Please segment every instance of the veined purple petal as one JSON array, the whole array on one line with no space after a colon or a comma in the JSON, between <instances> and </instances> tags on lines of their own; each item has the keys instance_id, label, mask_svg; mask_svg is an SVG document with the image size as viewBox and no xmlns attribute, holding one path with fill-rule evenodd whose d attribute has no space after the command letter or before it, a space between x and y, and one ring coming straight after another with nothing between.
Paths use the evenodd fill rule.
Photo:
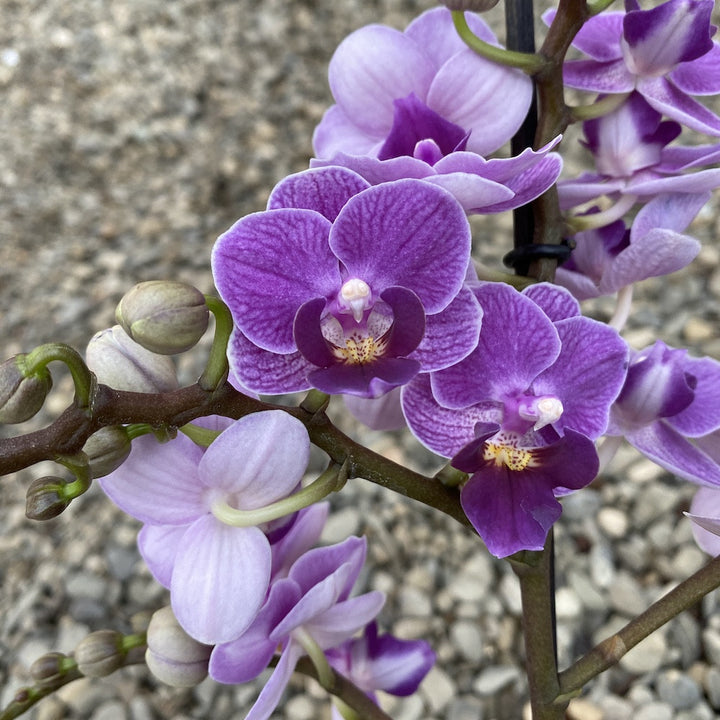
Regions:
<instances>
[{"instance_id":1,"label":"veined purple petal","mask_svg":"<svg viewBox=\"0 0 720 720\"><path fill-rule=\"evenodd\" d=\"M300 597L300 590L295 582L284 579L273 584L267 600L251 625L241 636L230 642L217 645L212 652L209 665L209 673L213 679L221 683L236 684L247 682L258 676L267 667L277 648L277 643L269 639L272 630L292 608Z\"/></svg>"},{"instance_id":2,"label":"veined purple petal","mask_svg":"<svg viewBox=\"0 0 720 720\"><path fill-rule=\"evenodd\" d=\"M476 174L467 172L439 172L427 177L425 181L442 188L451 193L462 206L466 212L485 212L484 208L493 207L499 204L514 202L514 192L504 185ZM453 153L453 155L468 155L471 153Z\"/></svg>"},{"instance_id":3,"label":"veined purple petal","mask_svg":"<svg viewBox=\"0 0 720 720\"><path fill-rule=\"evenodd\" d=\"M145 435L133 441L130 456L119 468L98 481L111 500L125 512L144 523L178 525L186 525L208 511L203 495L203 488L196 469L204 451L183 434L168 443L159 443L153 435Z\"/></svg>"},{"instance_id":4,"label":"veined purple petal","mask_svg":"<svg viewBox=\"0 0 720 720\"><path fill-rule=\"evenodd\" d=\"M702 105L680 90L665 78L640 78L637 87L652 107L665 115L698 132L714 136L720 135L720 118Z\"/></svg>"},{"instance_id":5,"label":"veined purple petal","mask_svg":"<svg viewBox=\"0 0 720 720\"><path fill-rule=\"evenodd\" d=\"M301 305L296 314L293 325L293 333L298 350L305 359L315 367L328 367L338 362L338 358L332 353L321 330L321 319L327 303L324 298L315 298Z\"/></svg>"},{"instance_id":6,"label":"veined purple petal","mask_svg":"<svg viewBox=\"0 0 720 720\"><path fill-rule=\"evenodd\" d=\"M139 551L150 571L158 582L166 588L170 589L172 571L180 542L189 525L156 525L144 524L139 533L137 541Z\"/></svg>"},{"instance_id":7,"label":"veined purple petal","mask_svg":"<svg viewBox=\"0 0 720 720\"><path fill-rule=\"evenodd\" d=\"M299 511L288 532L279 541L271 543L272 559L272 566L271 575L274 580L287 576L290 568L295 561L311 548L318 540L321 534L329 512L329 502L320 502Z\"/></svg>"},{"instance_id":8,"label":"veined purple petal","mask_svg":"<svg viewBox=\"0 0 720 720\"><path fill-rule=\"evenodd\" d=\"M426 102L429 107L470 133L466 150L483 155L493 152L503 145L513 136L524 120L530 106L533 91L530 79L521 71L504 67L483 58L468 48L448 59L436 74L428 91ZM497 97L503 97L503 102L497 102Z\"/></svg>"},{"instance_id":9,"label":"veined purple petal","mask_svg":"<svg viewBox=\"0 0 720 720\"><path fill-rule=\"evenodd\" d=\"M450 408L460 408L491 400L501 400L506 393L525 392L537 375L552 364L560 353L560 340L551 321L534 302L509 286L499 283L486 283L473 290L484 312L482 326L476 350L458 364L431 374L432 392L441 405ZM528 352L528 346L533 346L533 352Z\"/></svg>"},{"instance_id":10,"label":"veined purple petal","mask_svg":"<svg viewBox=\"0 0 720 720\"><path fill-rule=\"evenodd\" d=\"M536 395L546 394L558 397L563 404L563 413L557 425L574 430L594 440L600 436L607 427L610 407L620 391L625 381L628 352L627 345L615 330L606 325L584 317L574 317L555 323L562 345L561 351L554 364L538 376L533 383L533 390Z\"/></svg>"},{"instance_id":11,"label":"veined purple petal","mask_svg":"<svg viewBox=\"0 0 720 720\"><path fill-rule=\"evenodd\" d=\"M388 332L386 353L387 358L407 356L417 348L425 334L426 320L425 313L421 301L415 293L403 287L390 287L381 292L381 298L393 311L393 322Z\"/></svg>"},{"instance_id":12,"label":"veined purple petal","mask_svg":"<svg viewBox=\"0 0 720 720\"><path fill-rule=\"evenodd\" d=\"M657 76L668 72L681 62L691 61L707 53L712 47L710 36L710 19L713 7L713 0L670 0L652 9L628 12L623 21L623 32L624 38L623 51L627 63L631 71L638 75Z\"/></svg>"},{"instance_id":13,"label":"veined purple petal","mask_svg":"<svg viewBox=\"0 0 720 720\"><path fill-rule=\"evenodd\" d=\"M356 173L341 167L327 167L307 170L288 176L275 186L268 200L268 210L283 208L303 208L317 211L331 222L335 220L340 210L350 197L369 187L369 183Z\"/></svg>"},{"instance_id":14,"label":"veined purple petal","mask_svg":"<svg viewBox=\"0 0 720 720\"><path fill-rule=\"evenodd\" d=\"M712 95L720 93L720 44L713 42L711 50L702 56L688 63L680 63L669 75L670 81L681 91L691 95Z\"/></svg>"},{"instance_id":15,"label":"veined purple petal","mask_svg":"<svg viewBox=\"0 0 720 720\"><path fill-rule=\"evenodd\" d=\"M560 286L564 287L570 291L574 297L581 301L602 295L599 289L593 280L577 271L562 267L559 267L556 272L555 280Z\"/></svg>"},{"instance_id":16,"label":"veined purple petal","mask_svg":"<svg viewBox=\"0 0 720 720\"><path fill-rule=\"evenodd\" d=\"M708 191L713 190L720 185L720 169L716 168L669 177L663 177L643 179L639 176L637 181L630 181L627 186L627 193L643 196L652 196L660 194L690 194L705 195Z\"/></svg>"},{"instance_id":17,"label":"veined purple petal","mask_svg":"<svg viewBox=\"0 0 720 720\"><path fill-rule=\"evenodd\" d=\"M683 410L667 419L668 424L686 436L697 437L711 433L720 428L720 362L710 358L695 358L685 357L682 366L684 371L692 376L695 384L693 402Z\"/></svg>"},{"instance_id":18,"label":"veined purple petal","mask_svg":"<svg viewBox=\"0 0 720 720\"><path fill-rule=\"evenodd\" d=\"M484 408L470 406L464 409L448 409L440 405L435 399L431 390L430 378L428 374L420 374L404 387L401 394L403 409L409 427L418 440L431 450L446 458L452 457L464 446L471 442L475 436L475 427L478 422L499 421L501 417L501 410L490 405Z\"/></svg>"},{"instance_id":19,"label":"veined purple petal","mask_svg":"<svg viewBox=\"0 0 720 720\"><path fill-rule=\"evenodd\" d=\"M653 461L670 472L692 482L710 486L720 486L720 466L676 431L664 422L657 421L626 433L625 437L630 443Z\"/></svg>"},{"instance_id":20,"label":"veined purple petal","mask_svg":"<svg viewBox=\"0 0 720 720\"><path fill-rule=\"evenodd\" d=\"M581 315L579 303L568 291L554 284L544 282L532 285L521 292L528 297L543 310L546 315L554 322Z\"/></svg>"},{"instance_id":21,"label":"veined purple petal","mask_svg":"<svg viewBox=\"0 0 720 720\"><path fill-rule=\"evenodd\" d=\"M271 410L251 414L240 419L219 435L206 451L199 464L198 473L201 480L207 487L218 487L233 495L238 508L247 510L263 507L287 496L296 488L302 478L309 459L310 441L306 428L300 421L281 410Z\"/></svg>"},{"instance_id":22,"label":"veined purple petal","mask_svg":"<svg viewBox=\"0 0 720 720\"><path fill-rule=\"evenodd\" d=\"M353 122L338 105L332 105L324 114L322 120L314 130L312 142L315 155L321 158L331 158L341 152L347 152L353 155L376 155L379 148L382 144L384 134L379 132L374 134L367 133L357 126ZM336 163L343 166L345 163Z\"/></svg>"},{"instance_id":23,"label":"veined purple petal","mask_svg":"<svg viewBox=\"0 0 720 720\"><path fill-rule=\"evenodd\" d=\"M641 208L632 224L630 239L632 244L639 238L657 228L671 230L679 233L683 232L710 198L709 193L678 193L662 195L654 198Z\"/></svg>"},{"instance_id":24,"label":"veined purple petal","mask_svg":"<svg viewBox=\"0 0 720 720\"><path fill-rule=\"evenodd\" d=\"M266 683L254 705L246 716L244 720L268 720L277 706L284 690L289 682L298 660L305 654L301 646L291 639L284 648L275 669Z\"/></svg>"},{"instance_id":25,"label":"veined purple petal","mask_svg":"<svg viewBox=\"0 0 720 720\"><path fill-rule=\"evenodd\" d=\"M336 646L349 638L370 622L375 619L385 603L385 594L378 591L372 591L336 604L321 614L307 622L304 626L321 648L325 649Z\"/></svg>"},{"instance_id":26,"label":"veined purple petal","mask_svg":"<svg viewBox=\"0 0 720 720\"><path fill-rule=\"evenodd\" d=\"M629 71L623 59L617 59L604 62L598 62L594 60L574 60L563 63L563 83L569 87L606 94L629 93L635 88L636 79Z\"/></svg>"},{"instance_id":27,"label":"veined purple petal","mask_svg":"<svg viewBox=\"0 0 720 720\"><path fill-rule=\"evenodd\" d=\"M720 160L720 143L702 145L670 147L665 148L661 157L661 163L654 168L655 171L661 173L674 174L682 171L716 163Z\"/></svg>"},{"instance_id":28,"label":"veined purple petal","mask_svg":"<svg viewBox=\"0 0 720 720\"><path fill-rule=\"evenodd\" d=\"M462 208L449 193L422 181L407 179L372 187L349 200L333 225L330 235L330 246L346 267L349 276L363 278L376 294L394 285L408 288L417 294L429 315L446 307L458 293L463 282L470 252L470 228Z\"/></svg>"},{"instance_id":29,"label":"veined purple petal","mask_svg":"<svg viewBox=\"0 0 720 720\"><path fill-rule=\"evenodd\" d=\"M472 352L477 345L483 312L473 293L467 288L462 288L458 295L447 308L439 313L426 316L425 335L420 344L409 357L420 362L423 372L434 371L447 367L461 360Z\"/></svg>"},{"instance_id":30,"label":"veined purple petal","mask_svg":"<svg viewBox=\"0 0 720 720\"><path fill-rule=\"evenodd\" d=\"M271 556L269 543L262 531L255 527L237 528L224 525L209 514L196 521L185 533L176 557L171 580L171 604L176 618L189 635L206 644L216 644L236 639L250 626L265 600L270 578Z\"/></svg>"},{"instance_id":31,"label":"veined purple petal","mask_svg":"<svg viewBox=\"0 0 720 720\"><path fill-rule=\"evenodd\" d=\"M412 21L405 30L404 34L415 42L433 62L436 69L458 52L465 50L467 46L459 36L454 26L451 14L446 7L438 7L426 11ZM480 16L469 12L464 14L467 22L473 33L485 41L494 45L498 45L497 39L490 28Z\"/></svg>"},{"instance_id":32,"label":"veined purple petal","mask_svg":"<svg viewBox=\"0 0 720 720\"><path fill-rule=\"evenodd\" d=\"M421 369L420 363L413 359L380 357L371 363L363 364L338 364L312 371L308 377L314 387L329 394L351 394L369 398L377 398L396 387L403 385L410 381Z\"/></svg>"},{"instance_id":33,"label":"veined purple petal","mask_svg":"<svg viewBox=\"0 0 720 720\"><path fill-rule=\"evenodd\" d=\"M336 152L325 159L313 158L310 162L311 167L316 168L330 166L341 166L349 169L357 173L372 185L408 178L421 179L435 175L435 169L422 160L412 157L400 157L380 160L376 157L347 154L342 152Z\"/></svg>"},{"instance_id":34,"label":"veined purple petal","mask_svg":"<svg viewBox=\"0 0 720 720\"><path fill-rule=\"evenodd\" d=\"M329 82L334 98L343 111L356 125L369 134L384 136L389 132L392 125L394 98L405 97L414 91L423 102L435 72L433 63L415 42L398 31L381 25L369 25L354 32L344 39L334 53L329 66Z\"/></svg>"},{"instance_id":35,"label":"veined purple petal","mask_svg":"<svg viewBox=\"0 0 720 720\"><path fill-rule=\"evenodd\" d=\"M612 180L600 175L585 173L575 180L562 181L558 183L558 188L561 209L566 210L585 203L604 194L611 194L623 190L628 182L623 178Z\"/></svg>"},{"instance_id":36,"label":"veined purple petal","mask_svg":"<svg viewBox=\"0 0 720 720\"><path fill-rule=\"evenodd\" d=\"M306 300L320 296L329 297L336 293L341 283L336 259L328 245L329 221L316 211L287 208L251 214L240 219L215 244L212 255L213 276L219 293L230 308L237 326L247 338L263 349L279 353L289 353L296 349L292 334L292 323L298 308Z\"/></svg>"},{"instance_id":37,"label":"veined purple petal","mask_svg":"<svg viewBox=\"0 0 720 720\"><path fill-rule=\"evenodd\" d=\"M307 379L308 374L314 367L298 352L280 354L261 349L249 341L236 327L232 332L228 353L228 357L231 370L239 384L255 392L266 394L281 394L304 391L310 389L311 385Z\"/></svg>"}]
</instances>

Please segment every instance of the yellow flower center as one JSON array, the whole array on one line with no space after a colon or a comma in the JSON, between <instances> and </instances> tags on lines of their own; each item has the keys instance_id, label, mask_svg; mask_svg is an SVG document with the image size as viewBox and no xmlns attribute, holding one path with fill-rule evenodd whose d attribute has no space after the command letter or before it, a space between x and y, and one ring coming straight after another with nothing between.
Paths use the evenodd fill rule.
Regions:
<instances>
[{"instance_id":1,"label":"yellow flower center","mask_svg":"<svg viewBox=\"0 0 720 720\"><path fill-rule=\"evenodd\" d=\"M538 463L531 450L524 449L497 443L486 442L483 451L483 459L489 461L494 461L497 467L504 465L513 471L520 471L530 467L535 467Z\"/></svg>"},{"instance_id":2,"label":"yellow flower center","mask_svg":"<svg viewBox=\"0 0 720 720\"><path fill-rule=\"evenodd\" d=\"M369 363L383 354L386 348L386 342L381 338L376 341L372 336L364 336L366 337L347 338L345 342L345 347L341 347L337 346L333 347L333 353L341 360L350 365L359 365Z\"/></svg>"}]
</instances>

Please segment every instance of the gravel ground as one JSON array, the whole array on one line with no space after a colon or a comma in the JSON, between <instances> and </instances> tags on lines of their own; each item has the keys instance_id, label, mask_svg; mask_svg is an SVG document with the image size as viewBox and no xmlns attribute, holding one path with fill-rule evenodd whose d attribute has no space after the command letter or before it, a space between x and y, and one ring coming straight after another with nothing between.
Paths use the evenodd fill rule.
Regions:
<instances>
[{"instance_id":1,"label":"gravel ground","mask_svg":"<svg viewBox=\"0 0 720 720\"><path fill-rule=\"evenodd\" d=\"M350 31L371 21L401 26L432 3L403 0L267 0L260 5L247 0L103 1L0 0L0 87L0 186L0 327L5 357L51 340L63 340L81 349L95 331L111 324L115 302L135 281L181 277L210 292L209 251L216 236L242 215L263 208L271 186L287 174L307 167L312 130L330 101L325 68L335 46ZM518 720L525 702L517 583L506 563L489 558L472 535L448 521L358 479L339 495L323 539L334 543L350 533L367 533L371 559L363 583L389 593L381 623L403 638L426 637L440 658L416 697L386 705L394 720ZM167 597L140 562L135 546L136 523L116 511L95 487L59 518L39 526L24 518L24 490L31 478L56 470L49 464L4 480L0 533L0 704L4 705L26 680L29 663L48 650L70 651L91 630L107 627L128 631L134 614L163 605ZM603 478L568 499L556 533L559 653L566 663L705 562L682 515L694 490L624 447ZM574 720L703 720L720 717L720 594L713 594L638 647L572 704ZM129 668L99 682L77 681L41 703L29 716L40 719L147 720L158 718L241 718L258 691L254 685L226 689L208 680L192 691L163 688L142 668ZM657 338L720 359L718 201L715 197L692 229L705 247L692 269L640 287L626 335L639 348ZM363 430L339 414L339 423L378 451L431 472L439 463L402 432L387 437ZM329 719L327 699L315 684L297 679L275 717L294 720ZM503 217L474 223L482 256L496 262L508 246L509 219ZM59 373L55 389L39 422L49 420L68 401L69 379ZM198 360L181 359L181 377L192 380ZM607 319L611 303L598 301L592 311Z\"/></svg>"}]
</instances>

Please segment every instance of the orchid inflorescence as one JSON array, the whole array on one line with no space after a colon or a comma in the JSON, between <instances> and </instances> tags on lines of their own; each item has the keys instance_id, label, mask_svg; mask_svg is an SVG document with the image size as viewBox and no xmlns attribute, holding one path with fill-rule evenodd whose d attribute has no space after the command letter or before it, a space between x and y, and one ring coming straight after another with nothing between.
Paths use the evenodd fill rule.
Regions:
<instances>
[{"instance_id":1,"label":"orchid inflorescence","mask_svg":"<svg viewBox=\"0 0 720 720\"><path fill-rule=\"evenodd\" d=\"M194 685L208 674L220 683L238 684L275 667L247 719L264 720L271 716L293 671L306 657L322 685L333 692L338 675L354 683L375 707L379 690L406 696L416 690L436 659L428 643L379 634L376 622L385 598L378 590L353 595L366 555L366 540L355 536L332 546L317 546L330 506L323 500L365 469L356 446L320 431L329 395L342 395L350 412L374 430L407 426L417 440L449 463L436 479L419 478L436 491L437 504L415 478L396 480L398 487L470 525L495 557L509 558L522 581L544 565L552 525L562 516L562 497L591 484L624 439L661 467L702 487L690 515L699 544L713 554L720 552L720 362L657 342L644 349L631 348L621 336L634 283L680 270L696 258L701 244L684 232L720 183L720 143L687 144L689 131L720 137L720 119L695 97L720 93L720 46L712 40L712 0L671 0L646 9L629 0L622 11L597 1L566 3L543 16L558 62L570 43L582 54L551 74L546 55L506 51L470 1L426 11L401 31L376 24L357 30L341 43L330 62L329 85L335 101L315 130L310 168L282 179L270 193L266 209L241 218L216 241L210 262L221 303L179 283L140 285L119 305L116 326L93 337L76 377L76 407L84 413L85 453L60 453L77 480L43 479L28 497L29 517L54 517L96 477L109 498L144 525L137 538L141 556L171 598L147 632L147 664L160 679L174 685ZM530 278L493 272L473 260L470 217L527 207L536 206L534 237L518 238L530 263ZM52 385L45 365L52 360L79 361L54 346L43 346L0 367L0 422L20 422L35 413ZM555 664L538 670L540 643L527 645L532 704L538 718L560 717L578 684L591 659L559 675ZM168 356L193 346L206 329L210 311L217 329L210 362L187 406ZM572 117L580 122L594 170L562 180L561 136ZM506 157L494 155L508 144L529 115L536 87L545 98L534 144ZM617 311L608 324L582 314L580 300L617 294ZM593 103L577 108L552 104L561 84L598 95ZM304 478L313 442L331 455L327 470L311 483ZM132 392L177 402L136 418ZM279 408L257 397L308 392L300 408ZM363 716L342 696L333 712L349 719ZM552 283L556 259L569 254ZM112 403L128 402L113 420Z\"/></svg>"}]
</instances>

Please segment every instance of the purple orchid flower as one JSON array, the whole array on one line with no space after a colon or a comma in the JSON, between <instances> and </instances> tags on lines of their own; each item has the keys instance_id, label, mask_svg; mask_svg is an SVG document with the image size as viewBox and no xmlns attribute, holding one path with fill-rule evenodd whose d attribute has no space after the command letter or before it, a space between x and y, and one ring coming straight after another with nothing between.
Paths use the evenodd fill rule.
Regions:
<instances>
[{"instance_id":1,"label":"purple orchid flower","mask_svg":"<svg viewBox=\"0 0 720 720\"><path fill-rule=\"evenodd\" d=\"M692 531L696 542L701 549L710 555L715 556L720 555L720 488L714 487L700 487L696 492L690 507L690 511L684 514L692 521Z\"/></svg>"},{"instance_id":2,"label":"purple orchid flower","mask_svg":"<svg viewBox=\"0 0 720 720\"><path fill-rule=\"evenodd\" d=\"M377 702L375 692L379 690L398 696L407 696L413 694L435 663L436 656L428 643L422 640L402 640L388 634L378 635L377 624L373 622L366 627L364 634L360 637L348 640L341 645L327 651L326 655L330 664L335 670L349 679ZM339 714L334 713L339 719Z\"/></svg>"},{"instance_id":3,"label":"purple orchid flower","mask_svg":"<svg viewBox=\"0 0 720 720\"><path fill-rule=\"evenodd\" d=\"M430 449L452 460L453 466L472 475L461 490L461 503L467 516L492 553L500 558L524 549L542 549L549 528L562 513L556 497L589 484L597 473L598 461L593 442L606 429L610 406L622 386L628 349L615 331L600 323L580 316L577 302L566 291L551 285L532 286L522 294L503 284L483 283L473 289L485 313L477 349L461 362L449 368L416 378L403 391L403 405L410 430Z\"/></svg>"},{"instance_id":4,"label":"purple orchid flower","mask_svg":"<svg viewBox=\"0 0 720 720\"><path fill-rule=\"evenodd\" d=\"M187 633L202 643L213 644L235 639L250 625L265 600L273 569L271 539L260 527L231 527L215 517L212 510L221 502L238 509L251 510L263 507L285 497L298 487L309 458L309 438L303 424L282 411L266 411L244 417L228 426L205 451L182 434L169 443L159 444L151 435L135 439L129 459L117 470L100 480L102 488L119 507L146 525L139 537L140 550L158 581L170 588L172 611ZM274 570L284 563L288 551L282 550Z\"/></svg>"},{"instance_id":5,"label":"purple orchid flower","mask_svg":"<svg viewBox=\"0 0 720 720\"><path fill-rule=\"evenodd\" d=\"M610 422L607 432L608 436L623 436L637 449L663 468L685 479L705 485L720 486L720 453L714 458L710 449L711 441L706 438L720 429L720 362L709 358L690 358L686 351L671 348L658 340L653 346L632 354L625 384L612 409Z\"/></svg>"},{"instance_id":6,"label":"purple orchid flower","mask_svg":"<svg viewBox=\"0 0 720 720\"><path fill-rule=\"evenodd\" d=\"M659 112L699 132L715 136L720 135L720 119L692 97L696 95L712 95L720 92L720 47L710 39L716 30L710 23L714 0L671 0L649 10L641 10L637 0L626 0L626 12L604 12L589 19L575 37L573 45L591 58L564 63L563 76L565 84L571 87L605 94L626 93L636 90ZM549 10L542 17L549 25L554 18L556 10Z\"/></svg>"},{"instance_id":7,"label":"purple orchid flower","mask_svg":"<svg viewBox=\"0 0 720 720\"><path fill-rule=\"evenodd\" d=\"M473 295L462 286L470 256L470 228L462 209L449 192L417 180L402 180L356 191L364 181L351 171L340 168L310 170L287 179L271 197L270 210L244 217L219 239L213 251L213 272L218 290L232 311L236 326L229 352L230 363L241 384L259 393L287 393L315 387L327 393L376 397L408 381L419 372L446 367L469 353L475 345L482 313ZM286 207L295 202L307 207Z\"/></svg>"},{"instance_id":8,"label":"purple orchid flower","mask_svg":"<svg viewBox=\"0 0 720 720\"><path fill-rule=\"evenodd\" d=\"M598 172L581 174L577 179L561 181L558 185L561 206L565 209L577 206L605 194L610 196L646 201L660 194L681 193L694 194L707 199L707 193L720 185L720 170L716 168L688 172L704 165L716 163L720 157L720 144L689 147L667 147L681 132L680 124L672 121L661 121L661 114L652 108L639 93L633 92L618 109L600 118L582 123L587 140L585 144L593 154Z\"/></svg>"},{"instance_id":9,"label":"purple orchid flower","mask_svg":"<svg viewBox=\"0 0 720 720\"><path fill-rule=\"evenodd\" d=\"M272 585L267 601L248 630L233 642L217 645L212 652L209 669L211 677L220 682L233 684L246 682L258 676L268 665L279 645L283 649L274 671L245 720L267 720L274 710L298 660L312 647L324 650L340 645L377 616L384 602L384 595L376 591L350 598L350 593L364 562L366 549L365 539L351 537L338 545L310 550L294 563L287 578L281 579Z\"/></svg>"},{"instance_id":10,"label":"purple orchid flower","mask_svg":"<svg viewBox=\"0 0 720 720\"><path fill-rule=\"evenodd\" d=\"M613 294L638 281L675 272L689 264L700 251L700 243L692 237L680 233L692 220L706 200L706 195L675 194L656 197L641 209L629 230L621 219L598 229L579 233L573 237L576 245L569 260L556 271L556 282L570 290L578 300Z\"/></svg>"},{"instance_id":11,"label":"purple orchid flower","mask_svg":"<svg viewBox=\"0 0 720 720\"><path fill-rule=\"evenodd\" d=\"M373 185L403 178L420 178L449 189L468 212L494 213L524 205L548 189L556 181L562 166L561 157L549 151L560 141L559 137L539 150L528 149L515 158L486 160L483 156L500 148L512 137L525 118L532 99L532 84L522 72L504 67L481 58L462 42L453 25L450 12L443 7L424 12L403 33L382 25L370 25L353 33L340 44L330 63L329 80L337 104L329 109L315 132L313 141L317 158L310 162L313 167L339 165L353 169ZM499 44L487 25L478 16L468 13L467 20L474 32L489 43Z\"/></svg>"}]
</instances>

